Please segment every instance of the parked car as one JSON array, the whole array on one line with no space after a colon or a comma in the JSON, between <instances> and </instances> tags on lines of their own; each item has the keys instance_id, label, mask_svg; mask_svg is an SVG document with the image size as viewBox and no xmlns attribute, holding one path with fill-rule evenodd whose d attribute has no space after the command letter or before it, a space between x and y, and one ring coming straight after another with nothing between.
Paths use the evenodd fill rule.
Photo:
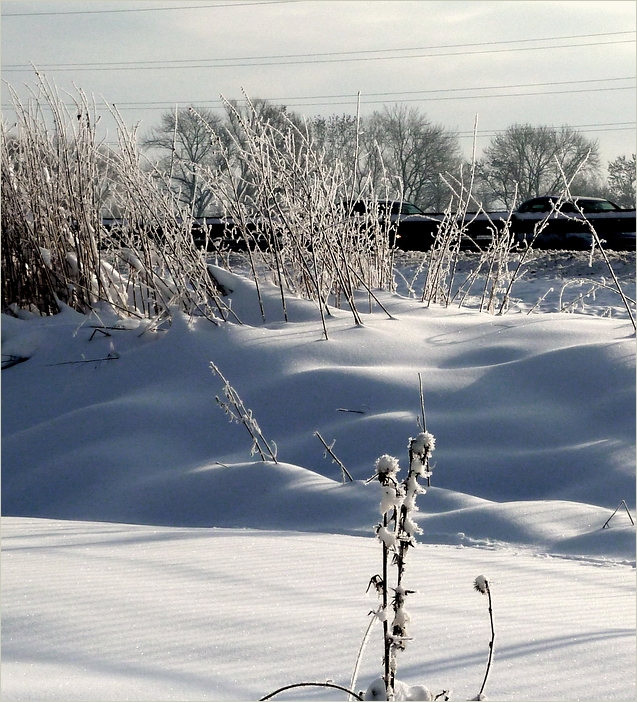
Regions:
<instances>
[{"instance_id":1,"label":"parked car","mask_svg":"<svg viewBox=\"0 0 637 702\"><path fill-rule=\"evenodd\" d=\"M388 214L390 227L389 231L390 243L404 250L415 250L424 251L430 248L434 240L440 222L440 218L433 217L425 213L417 206L409 202L396 200L359 200L351 203L343 203L346 214L351 217L358 217L362 219L362 226L366 226L365 219L369 217L378 218L381 222L386 223Z\"/></svg>"},{"instance_id":2,"label":"parked car","mask_svg":"<svg viewBox=\"0 0 637 702\"><path fill-rule=\"evenodd\" d=\"M544 196L530 199L522 203L512 215L512 227L518 243L523 245L532 241L535 248L552 249L588 249L591 245L593 236L590 227L593 227L606 248L617 250L635 250L635 209L625 209L607 199L594 197L575 197L571 200L560 200L559 196ZM542 230L536 237L537 230L541 226Z\"/></svg>"},{"instance_id":3,"label":"parked car","mask_svg":"<svg viewBox=\"0 0 637 702\"><path fill-rule=\"evenodd\" d=\"M380 216L386 215L388 211L393 222L399 215L406 216L410 216L414 215L425 216L425 214L420 208L413 204L405 201L383 200L370 201L360 200L352 204L350 210L352 214L365 214L371 211L377 211Z\"/></svg>"}]
</instances>

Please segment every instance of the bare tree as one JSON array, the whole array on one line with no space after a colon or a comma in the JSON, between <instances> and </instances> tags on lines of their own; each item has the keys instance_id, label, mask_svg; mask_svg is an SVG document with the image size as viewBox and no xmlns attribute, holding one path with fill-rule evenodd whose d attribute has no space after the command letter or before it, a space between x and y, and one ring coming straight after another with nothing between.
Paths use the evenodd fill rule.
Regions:
<instances>
[{"instance_id":1,"label":"bare tree","mask_svg":"<svg viewBox=\"0 0 637 702\"><path fill-rule=\"evenodd\" d=\"M630 158L623 156L619 156L608 164L608 198L612 200L622 207L634 208L636 199L636 155L632 154Z\"/></svg>"},{"instance_id":2,"label":"bare tree","mask_svg":"<svg viewBox=\"0 0 637 702\"><path fill-rule=\"evenodd\" d=\"M314 148L325 153L327 160L333 160L337 159L348 161L353 157L356 147L356 116L347 114L325 117L319 116L311 119L309 123L312 141Z\"/></svg>"},{"instance_id":3,"label":"bare tree","mask_svg":"<svg viewBox=\"0 0 637 702\"><path fill-rule=\"evenodd\" d=\"M211 138L210 130L223 136L223 118L210 110L204 109L197 110L210 129L187 108L183 108L162 114L160 125L154 128L142 141L142 147L146 150L157 150L160 155L157 165L160 171L166 175L171 187L177 194L180 200L190 208L195 217L203 217L214 199L214 195L204 184L198 172L201 166L215 167L218 147Z\"/></svg>"},{"instance_id":4,"label":"bare tree","mask_svg":"<svg viewBox=\"0 0 637 702\"><path fill-rule=\"evenodd\" d=\"M563 185L563 177L560 168L569 181L576 173L582 182L599 176L600 163L598 142L587 138L579 132L567 126L557 129L551 127L516 124L494 137L477 164L479 178L505 207L510 208L518 204L514 201L516 190L519 201L560 191Z\"/></svg>"},{"instance_id":5,"label":"bare tree","mask_svg":"<svg viewBox=\"0 0 637 702\"><path fill-rule=\"evenodd\" d=\"M363 138L369 157L368 167L373 173L374 169L375 142L379 147L378 152L388 172L401 180L404 198L416 204L424 210L441 211L448 204L449 190L440 176L446 173L457 173L462 161L457 134L439 125L434 124L415 108L407 108L403 104L384 108L382 112L375 112L363 122Z\"/></svg>"}]
</instances>

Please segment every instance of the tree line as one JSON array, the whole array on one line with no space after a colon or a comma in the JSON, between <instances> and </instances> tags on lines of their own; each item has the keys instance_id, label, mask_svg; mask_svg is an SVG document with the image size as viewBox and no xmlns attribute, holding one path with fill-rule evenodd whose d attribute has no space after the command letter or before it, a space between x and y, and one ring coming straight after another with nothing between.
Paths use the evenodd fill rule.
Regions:
<instances>
[{"instance_id":1,"label":"tree line","mask_svg":"<svg viewBox=\"0 0 637 702\"><path fill-rule=\"evenodd\" d=\"M457 132L433 122L417 108L396 104L362 117L348 114L306 118L282 106L255 99L248 107L230 101L222 114L206 109L183 108L163 113L158 124L142 137L141 144L154 170L195 217L220 215L214 189L205 174L232 169L240 175L235 181L241 184L237 198L250 202L252 182L238 155L245 137L245 124L257 121L266 125L284 141L295 130L307 135L312 147L324 154L325 159L351 171L352 183L370 179L381 196L406 200L429 212L440 212L453 203L455 188L470 185L476 199L486 210L511 209L528 198L560 192L567 180L573 195L607 197L623 207L635 207L635 155L617 157L603 169L597 141L568 126L558 128L517 123L494 136L479 158L469 162L464 158Z\"/></svg>"}]
</instances>

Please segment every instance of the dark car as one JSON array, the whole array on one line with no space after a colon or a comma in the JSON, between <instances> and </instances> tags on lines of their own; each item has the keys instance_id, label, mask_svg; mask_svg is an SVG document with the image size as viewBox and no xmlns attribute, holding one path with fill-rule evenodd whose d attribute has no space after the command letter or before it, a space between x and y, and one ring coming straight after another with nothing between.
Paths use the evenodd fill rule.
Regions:
<instances>
[{"instance_id":1,"label":"dark car","mask_svg":"<svg viewBox=\"0 0 637 702\"><path fill-rule=\"evenodd\" d=\"M425 251L431 248L442 217L425 213L417 206L407 201L393 200L359 200L349 204L345 203L344 207L350 216L365 218L370 217L377 218L382 222L386 222L389 213L390 233L390 243L401 249L413 251Z\"/></svg>"},{"instance_id":2,"label":"dark car","mask_svg":"<svg viewBox=\"0 0 637 702\"><path fill-rule=\"evenodd\" d=\"M578 206L583 213L590 213L613 212L624 211L623 208L607 199L595 197L576 197L571 200L563 200L559 209L563 213L578 213ZM543 213L551 212L560 200L559 196L543 196L530 199L522 203L517 210L518 213L545 212Z\"/></svg>"},{"instance_id":3,"label":"dark car","mask_svg":"<svg viewBox=\"0 0 637 702\"><path fill-rule=\"evenodd\" d=\"M535 248L580 250L590 248L593 237L591 226L607 248L618 250L635 250L635 209L625 209L607 199L594 197L576 197L565 200L557 196L543 196L530 199L522 203L512 215L512 227L519 244L532 243Z\"/></svg>"},{"instance_id":4,"label":"dark car","mask_svg":"<svg viewBox=\"0 0 637 702\"><path fill-rule=\"evenodd\" d=\"M363 215L369 213L377 214L384 217L388 212L393 222L400 215L405 216L418 215L425 216L425 214L420 208L413 204L405 201L387 200L357 200L350 205L344 204L352 215Z\"/></svg>"}]
</instances>

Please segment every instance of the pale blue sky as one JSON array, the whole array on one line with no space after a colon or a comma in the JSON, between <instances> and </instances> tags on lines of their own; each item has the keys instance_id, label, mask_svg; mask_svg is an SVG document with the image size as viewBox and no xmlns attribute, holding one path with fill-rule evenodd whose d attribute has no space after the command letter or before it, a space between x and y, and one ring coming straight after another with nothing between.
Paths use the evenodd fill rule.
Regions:
<instances>
[{"instance_id":1,"label":"pale blue sky","mask_svg":"<svg viewBox=\"0 0 637 702\"><path fill-rule=\"evenodd\" d=\"M138 123L142 134L159 121L160 111L191 103L219 104L220 95L239 99L243 87L250 97L270 98L306 115L355 113L357 91L361 91L362 114L398 102L417 107L435 122L459 131L467 156L476 113L481 134L477 148L487 145L490 135L514 123L571 125L599 140L604 161L635 151L635 2L458 2L337 0L262 2L256 0L72 1L2 1L2 77L25 95L24 83L35 83L31 71L14 69L33 63L64 91L75 84L97 99L117 104L128 125ZM3 114L9 119L7 91L2 87ZM112 124L105 113L103 124L112 132Z\"/></svg>"}]
</instances>

